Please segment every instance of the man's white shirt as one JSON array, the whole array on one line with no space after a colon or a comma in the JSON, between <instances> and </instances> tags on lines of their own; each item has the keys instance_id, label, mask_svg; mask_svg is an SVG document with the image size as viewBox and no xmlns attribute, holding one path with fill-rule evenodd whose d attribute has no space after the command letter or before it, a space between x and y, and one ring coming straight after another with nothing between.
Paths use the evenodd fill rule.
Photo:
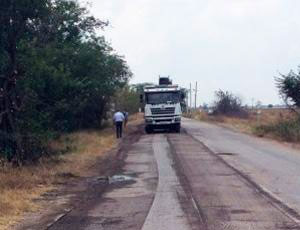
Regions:
<instances>
[{"instance_id":1,"label":"man's white shirt","mask_svg":"<svg viewBox=\"0 0 300 230\"><path fill-rule=\"evenodd\" d=\"M122 122L126 119L125 118L122 112L116 112L113 117L113 121L116 122Z\"/></svg>"}]
</instances>

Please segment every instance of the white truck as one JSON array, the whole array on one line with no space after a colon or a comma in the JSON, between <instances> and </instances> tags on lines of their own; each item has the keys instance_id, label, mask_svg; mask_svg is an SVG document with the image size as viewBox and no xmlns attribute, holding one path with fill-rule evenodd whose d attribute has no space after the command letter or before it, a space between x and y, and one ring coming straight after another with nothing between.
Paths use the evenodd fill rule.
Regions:
<instances>
[{"instance_id":1,"label":"white truck","mask_svg":"<svg viewBox=\"0 0 300 230\"><path fill-rule=\"evenodd\" d=\"M144 89L144 95L141 95L141 99L145 104L144 111L145 125L145 129L146 133L152 133L154 129L167 129L170 131L180 132L181 124L181 118L182 114L181 105L182 96L180 87L177 85L173 85L169 78L161 77L159 79L159 85L145 86Z\"/></svg>"}]
</instances>

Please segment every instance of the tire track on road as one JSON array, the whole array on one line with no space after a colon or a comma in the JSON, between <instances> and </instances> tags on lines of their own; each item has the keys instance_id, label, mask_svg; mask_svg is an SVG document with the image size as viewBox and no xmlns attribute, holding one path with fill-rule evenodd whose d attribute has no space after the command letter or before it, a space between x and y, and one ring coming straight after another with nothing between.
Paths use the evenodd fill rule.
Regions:
<instances>
[{"instance_id":1,"label":"tire track on road","mask_svg":"<svg viewBox=\"0 0 300 230\"><path fill-rule=\"evenodd\" d=\"M300 215L297 211L292 208L287 204L283 202L280 198L275 195L270 191L262 186L258 184L249 176L239 170L227 162L222 156L223 154L213 152L203 143L202 142L191 135L187 133L186 134L205 147L209 153L210 153L217 158L226 165L226 166L230 168L237 174L244 179L246 183L248 183L250 187L252 187L255 189L262 195L267 199L271 201L271 202L274 206L276 208L293 221L298 225L300 230Z\"/></svg>"},{"instance_id":2,"label":"tire track on road","mask_svg":"<svg viewBox=\"0 0 300 230\"><path fill-rule=\"evenodd\" d=\"M193 197L203 213L202 216L206 217L207 229L217 230L222 229L253 229L257 230L262 229L300 229L298 222L293 218L274 205L274 200L268 198L258 186L247 177L229 165L219 156L211 151L198 140L187 134L175 135L169 133L168 138L174 150L173 152L178 159L176 163L181 165L182 170L191 186Z\"/></svg>"}]
</instances>

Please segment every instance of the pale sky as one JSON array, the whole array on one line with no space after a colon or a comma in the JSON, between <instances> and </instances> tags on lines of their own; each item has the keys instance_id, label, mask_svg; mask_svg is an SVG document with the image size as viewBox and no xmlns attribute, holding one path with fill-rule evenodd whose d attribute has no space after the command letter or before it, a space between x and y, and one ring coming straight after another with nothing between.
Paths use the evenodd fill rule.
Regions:
<instances>
[{"instance_id":1,"label":"pale sky","mask_svg":"<svg viewBox=\"0 0 300 230\"><path fill-rule=\"evenodd\" d=\"M286 74L291 69L297 70L300 60L300 0L294 0L90 0L91 4L90 11L96 17L103 20L109 20L110 26L102 33L120 55L124 55L134 75L130 83L147 82L158 82L158 75L170 75L174 82L183 87L189 88L190 81L194 84L198 80L199 91L198 98L199 104L212 102L214 98L214 91L219 89L228 90L242 97L244 102L250 104L252 99L259 100L266 104L274 104L281 103L274 81L274 76L278 76L280 72Z\"/></svg>"}]
</instances>

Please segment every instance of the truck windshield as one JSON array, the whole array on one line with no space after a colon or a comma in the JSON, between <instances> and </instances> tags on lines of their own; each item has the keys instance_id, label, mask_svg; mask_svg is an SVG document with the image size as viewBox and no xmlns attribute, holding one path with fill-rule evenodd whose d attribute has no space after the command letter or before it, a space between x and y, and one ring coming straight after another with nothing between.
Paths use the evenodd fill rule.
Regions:
<instances>
[{"instance_id":1,"label":"truck windshield","mask_svg":"<svg viewBox=\"0 0 300 230\"><path fill-rule=\"evenodd\" d=\"M158 93L147 93L146 96L146 103L149 104L155 104L172 103L178 103L180 99L180 97L179 92L160 92Z\"/></svg>"}]
</instances>

